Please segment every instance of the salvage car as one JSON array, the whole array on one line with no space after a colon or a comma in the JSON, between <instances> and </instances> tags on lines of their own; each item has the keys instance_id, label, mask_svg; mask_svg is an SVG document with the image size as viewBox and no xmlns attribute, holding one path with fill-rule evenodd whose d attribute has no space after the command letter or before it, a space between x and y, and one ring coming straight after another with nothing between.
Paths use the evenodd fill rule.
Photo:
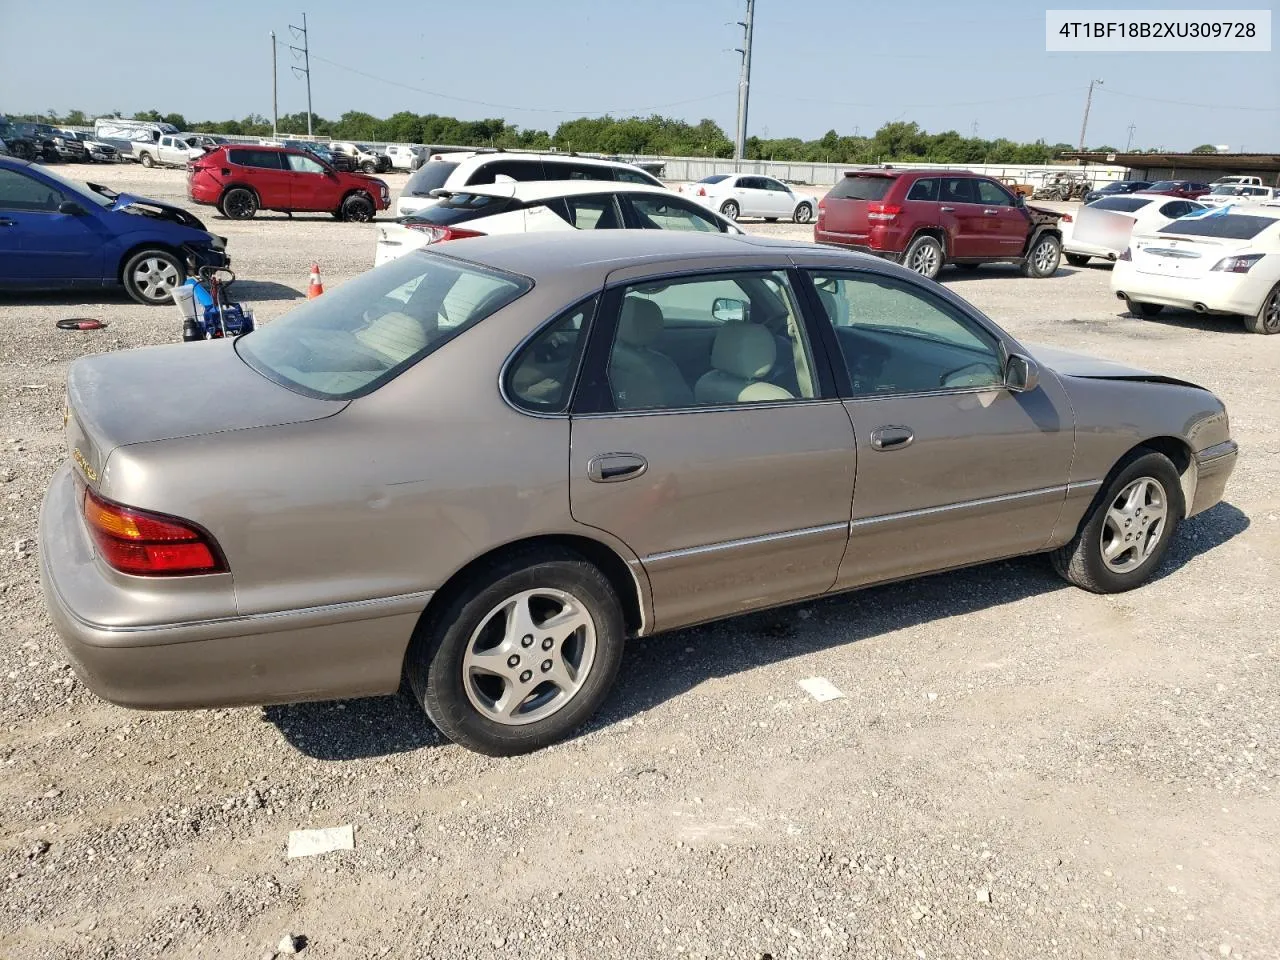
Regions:
<instances>
[{"instance_id":1,"label":"salvage car","mask_svg":"<svg viewBox=\"0 0 1280 960\"><path fill-rule=\"evenodd\" d=\"M1079 267L1084 266L1094 257L1115 261L1129 245L1131 233L1155 230L1177 219L1205 208L1203 204L1166 195L1136 194L1106 197L1079 208L1074 215L1064 215L1061 220L1071 226L1070 232L1065 236L1063 247L1068 264Z\"/></svg>"},{"instance_id":2,"label":"salvage car","mask_svg":"<svg viewBox=\"0 0 1280 960\"><path fill-rule=\"evenodd\" d=\"M613 684L626 638L999 558L1048 553L1062 576L1087 590L1108 593L1136 588L1156 574L1182 520L1219 502L1237 456L1224 406L1210 391L1175 378L1020 343L950 291L879 259L818 246L727 234L622 230L476 238L416 252L358 276L238 340L108 352L75 360L67 376L67 461L54 473L41 510L39 556L46 604L77 672L100 697L139 708L182 708L395 693L403 680L445 736L487 754L523 753L564 738L598 710Z\"/></svg>"},{"instance_id":3,"label":"salvage car","mask_svg":"<svg viewBox=\"0 0 1280 960\"><path fill-rule=\"evenodd\" d=\"M742 234L732 222L664 188L635 184L612 184L593 181L546 181L529 183L506 183L472 187L456 193L438 190L440 202L413 215L378 226L375 241L375 267L433 243L493 234L562 232L573 230L637 229L665 229Z\"/></svg>"},{"instance_id":4,"label":"salvage car","mask_svg":"<svg viewBox=\"0 0 1280 960\"><path fill-rule=\"evenodd\" d=\"M226 239L209 233L199 219L178 207L142 197L117 193L99 185L73 182L28 161L0 158L0 287L1 291L110 288L121 285L134 300L145 305L172 304L172 291L200 266L227 266Z\"/></svg>"},{"instance_id":5,"label":"salvage car","mask_svg":"<svg viewBox=\"0 0 1280 960\"><path fill-rule=\"evenodd\" d=\"M1248 331L1261 334L1280 334L1280 209L1253 203L1246 206L1212 209L1178 220L1156 230L1135 233L1112 273L1111 288L1135 316L1154 316L1169 306L1202 314L1239 316Z\"/></svg>"},{"instance_id":6,"label":"salvage car","mask_svg":"<svg viewBox=\"0 0 1280 960\"><path fill-rule=\"evenodd\" d=\"M9 154L20 159L32 161L37 159L40 155L40 147L31 139L21 134L14 125L5 118L0 115L0 142L4 143Z\"/></svg>"},{"instance_id":7,"label":"salvage car","mask_svg":"<svg viewBox=\"0 0 1280 960\"><path fill-rule=\"evenodd\" d=\"M392 169L392 160L386 153L377 150L366 144L336 141L329 144L330 151L336 155L342 155L350 159L353 170L359 170L367 174L382 173Z\"/></svg>"},{"instance_id":8,"label":"salvage car","mask_svg":"<svg viewBox=\"0 0 1280 960\"><path fill-rule=\"evenodd\" d=\"M887 170L848 171L819 204L813 239L820 243L845 247L893 260L930 279L936 278L944 265L951 263L973 270L985 263L1011 263L1019 265L1024 276L1039 278L1052 276L1061 263L1060 212L1030 205L993 178L964 171Z\"/></svg>"},{"instance_id":9,"label":"salvage car","mask_svg":"<svg viewBox=\"0 0 1280 960\"><path fill-rule=\"evenodd\" d=\"M741 216L764 218L767 222L786 219L798 224L811 223L817 209L817 198L809 194L797 192L779 181L768 177L752 175L718 174L705 177L695 183L680 185L679 192L716 211L728 219L736 220Z\"/></svg>"}]
</instances>

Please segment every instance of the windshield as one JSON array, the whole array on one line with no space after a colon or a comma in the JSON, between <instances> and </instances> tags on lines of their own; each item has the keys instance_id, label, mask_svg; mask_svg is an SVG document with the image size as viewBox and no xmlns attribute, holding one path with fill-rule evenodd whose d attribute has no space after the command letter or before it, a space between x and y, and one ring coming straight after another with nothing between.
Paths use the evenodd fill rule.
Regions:
<instances>
[{"instance_id":1,"label":"windshield","mask_svg":"<svg viewBox=\"0 0 1280 960\"><path fill-rule=\"evenodd\" d=\"M458 193L444 200L440 203L417 212L404 219L404 224L423 223L444 226L454 225L484 216L489 216L503 212L513 205L519 208L519 203L511 198L478 194Z\"/></svg>"},{"instance_id":2,"label":"windshield","mask_svg":"<svg viewBox=\"0 0 1280 960\"><path fill-rule=\"evenodd\" d=\"M490 270L431 252L405 256L360 276L236 341L237 352L250 367L290 390L327 399L351 399L372 392L448 342L528 291L533 284L525 278Z\"/></svg>"},{"instance_id":3,"label":"windshield","mask_svg":"<svg viewBox=\"0 0 1280 960\"><path fill-rule=\"evenodd\" d=\"M429 161L412 174L406 183L403 191L405 195L422 197L429 196L430 191L444 186L448 178L459 166L458 162L442 161Z\"/></svg>"},{"instance_id":4,"label":"windshield","mask_svg":"<svg viewBox=\"0 0 1280 960\"><path fill-rule=\"evenodd\" d=\"M712 175L703 178L697 182L699 183L712 184L718 183L728 179L728 175Z\"/></svg>"},{"instance_id":5,"label":"windshield","mask_svg":"<svg viewBox=\"0 0 1280 960\"><path fill-rule=\"evenodd\" d=\"M86 200L101 207L109 207L113 205L114 198L91 190L88 185L61 177L47 166L42 166L39 171L45 176L54 181L65 190L72 192L79 198Z\"/></svg>"}]
</instances>

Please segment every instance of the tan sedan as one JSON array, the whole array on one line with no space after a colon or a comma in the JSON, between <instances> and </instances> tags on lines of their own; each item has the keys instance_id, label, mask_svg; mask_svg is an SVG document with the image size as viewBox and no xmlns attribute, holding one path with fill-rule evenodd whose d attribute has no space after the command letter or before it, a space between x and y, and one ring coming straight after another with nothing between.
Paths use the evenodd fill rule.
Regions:
<instances>
[{"instance_id":1,"label":"tan sedan","mask_svg":"<svg viewBox=\"0 0 1280 960\"><path fill-rule=\"evenodd\" d=\"M562 738L597 710L616 675L625 638L906 577L1023 554L1048 553L1065 578L1096 592L1135 588L1155 572L1181 520L1218 503L1237 455L1222 404L1207 390L1170 378L1019 343L946 289L878 259L809 245L662 231L609 231L547 239L525 235L464 240L387 263L235 342L179 344L79 359L68 376L68 461L53 477L41 518L42 575L49 610L83 679L107 700L148 709L244 704L393 693L405 674L430 718L454 741L494 755L527 751Z\"/></svg>"}]
</instances>

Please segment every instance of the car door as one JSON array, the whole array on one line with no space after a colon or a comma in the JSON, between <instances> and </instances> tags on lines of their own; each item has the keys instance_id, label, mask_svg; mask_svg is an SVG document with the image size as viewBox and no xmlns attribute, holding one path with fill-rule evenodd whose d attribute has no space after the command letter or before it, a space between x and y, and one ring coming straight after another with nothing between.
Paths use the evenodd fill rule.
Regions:
<instances>
[{"instance_id":1,"label":"car door","mask_svg":"<svg viewBox=\"0 0 1280 960\"><path fill-rule=\"evenodd\" d=\"M772 216L771 207L771 199L765 185L765 178L753 176L739 178L736 193L739 199L742 215L753 217L763 217Z\"/></svg>"},{"instance_id":2,"label":"car door","mask_svg":"<svg viewBox=\"0 0 1280 960\"><path fill-rule=\"evenodd\" d=\"M1004 385L1005 354L1011 346L954 300L919 283L878 273L820 268L808 270L838 361L846 408L854 429L857 459L850 542L837 579L837 590L1040 550L1048 540L1064 504L1074 448L1074 421L1066 395L1052 373L1044 371L1036 388L1019 393Z\"/></svg>"},{"instance_id":3,"label":"car door","mask_svg":"<svg viewBox=\"0 0 1280 960\"><path fill-rule=\"evenodd\" d=\"M325 166L315 159L302 153L284 153L283 157L289 168L290 188L290 209L301 211L331 211L337 209L340 198L338 185Z\"/></svg>"},{"instance_id":4,"label":"car door","mask_svg":"<svg viewBox=\"0 0 1280 960\"><path fill-rule=\"evenodd\" d=\"M994 180L983 178L975 180L975 186L983 214L982 255L992 257L1016 257L1021 255L1029 235L1030 219L1024 208L1017 203L1013 194Z\"/></svg>"},{"instance_id":5,"label":"car door","mask_svg":"<svg viewBox=\"0 0 1280 960\"><path fill-rule=\"evenodd\" d=\"M230 151L230 162L247 168L244 178L258 193L261 207L265 209L291 210L291 173L283 168L282 153L272 150L245 148Z\"/></svg>"},{"instance_id":6,"label":"car door","mask_svg":"<svg viewBox=\"0 0 1280 960\"><path fill-rule=\"evenodd\" d=\"M948 256L958 258L981 257L983 246L984 216L978 200L973 178L961 177L943 177L941 183L941 191L939 197L939 210L947 223L954 225L949 232L949 243Z\"/></svg>"},{"instance_id":7,"label":"car door","mask_svg":"<svg viewBox=\"0 0 1280 960\"><path fill-rule=\"evenodd\" d=\"M31 286L101 280L106 231L95 207L86 199L67 195L53 183L30 173L0 167L0 280ZM82 212L77 214L60 212L59 206L69 200L77 204Z\"/></svg>"},{"instance_id":8,"label":"car door","mask_svg":"<svg viewBox=\"0 0 1280 960\"><path fill-rule=\"evenodd\" d=\"M846 540L855 458L850 423L834 393L828 366L815 351L788 274L774 265L726 273L705 262L669 266L655 277L653 267L632 267L612 274L592 335L571 419L570 493L573 518L621 538L640 559L651 585L655 628L659 630L823 593L833 585ZM660 346L667 324L701 324L715 344L703 362L687 373Z\"/></svg>"}]
</instances>

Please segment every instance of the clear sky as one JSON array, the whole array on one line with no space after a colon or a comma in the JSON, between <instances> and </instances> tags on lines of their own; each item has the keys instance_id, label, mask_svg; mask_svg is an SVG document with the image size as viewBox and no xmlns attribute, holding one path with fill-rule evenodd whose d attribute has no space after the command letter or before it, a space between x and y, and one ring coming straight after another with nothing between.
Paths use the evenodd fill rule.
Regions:
<instances>
[{"instance_id":1,"label":"clear sky","mask_svg":"<svg viewBox=\"0 0 1280 960\"><path fill-rule=\"evenodd\" d=\"M296 0L218 0L212 4L161 0L59 0L53 3L0 0L0 111L83 110L90 115L151 109L213 119L271 114L270 29L286 40L305 3L311 30L313 109L331 119L350 109L385 116L400 110L475 118L500 116L521 126L553 130L560 121L579 115L660 113L692 120L710 116L733 137L741 18L746 0L372 0ZM868 133L890 119L914 120L933 133L947 129L1024 141L1077 142L1089 79L1102 77L1090 117L1088 142L1125 148L1132 122L1135 146L1185 150L1206 142L1254 151L1280 150L1280 53L1200 54L1046 54L1044 9L1071 5L1007 0L757 0L750 133L768 137ZM289 51L280 51L280 114L305 110L305 85L291 73ZM1203 9L1268 8L1275 0L1194 0L1183 5ZM1123 0L1111 6L1159 9L1174 1ZM1100 0L1076 2L1075 7L1104 7Z\"/></svg>"}]
</instances>

